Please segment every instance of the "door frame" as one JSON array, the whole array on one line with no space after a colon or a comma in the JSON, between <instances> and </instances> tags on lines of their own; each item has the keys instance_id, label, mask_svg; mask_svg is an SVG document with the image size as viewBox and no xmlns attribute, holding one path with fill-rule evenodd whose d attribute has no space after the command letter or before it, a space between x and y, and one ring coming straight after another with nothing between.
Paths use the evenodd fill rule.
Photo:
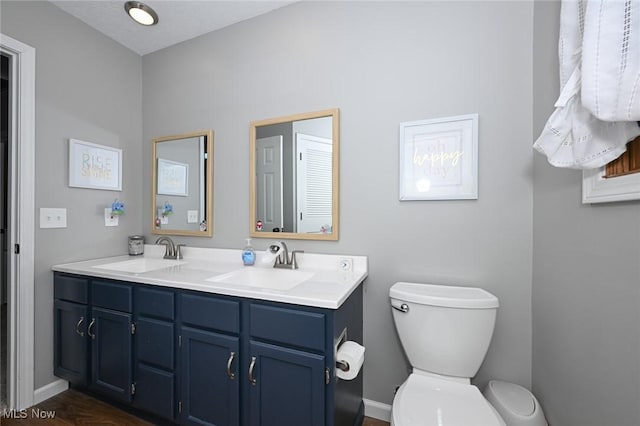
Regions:
<instances>
[{"instance_id":1,"label":"door frame","mask_svg":"<svg viewBox=\"0 0 640 426\"><path fill-rule=\"evenodd\" d=\"M21 410L32 406L34 401L34 296L35 260L34 256L35 230L35 76L35 49L0 32L0 51L11 58L10 100L12 113L10 118L9 149L8 212L9 216L8 243L9 249L8 274L8 335L7 368L9 379L7 385L8 405L9 409ZM19 255L14 249L19 246Z\"/></svg>"}]
</instances>

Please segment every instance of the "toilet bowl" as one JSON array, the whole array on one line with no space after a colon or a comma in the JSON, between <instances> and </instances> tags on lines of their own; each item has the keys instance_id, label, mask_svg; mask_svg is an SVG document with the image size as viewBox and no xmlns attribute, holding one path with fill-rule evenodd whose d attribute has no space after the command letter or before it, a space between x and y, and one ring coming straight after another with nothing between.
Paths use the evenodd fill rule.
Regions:
<instances>
[{"instance_id":1,"label":"toilet bowl","mask_svg":"<svg viewBox=\"0 0 640 426\"><path fill-rule=\"evenodd\" d=\"M481 365L492 337L498 303L498 299L483 289L399 282L392 286L389 293L394 320L402 346L413 368L413 372L397 391L392 405L391 426L506 426L498 413L470 381Z\"/></svg>"}]
</instances>

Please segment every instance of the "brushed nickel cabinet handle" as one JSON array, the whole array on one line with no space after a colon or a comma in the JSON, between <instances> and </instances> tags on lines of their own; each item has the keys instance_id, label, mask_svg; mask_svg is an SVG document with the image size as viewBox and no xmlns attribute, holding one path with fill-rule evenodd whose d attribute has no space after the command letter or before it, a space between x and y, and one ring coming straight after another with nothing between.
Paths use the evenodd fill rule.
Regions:
<instances>
[{"instance_id":1,"label":"brushed nickel cabinet handle","mask_svg":"<svg viewBox=\"0 0 640 426\"><path fill-rule=\"evenodd\" d=\"M252 386L256 386L257 382L257 381L253 376L253 372L255 367L256 361L256 357L251 357L251 360L249 368L249 380Z\"/></svg>"},{"instance_id":2,"label":"brushed nickel cabinet handle","mask_svg":"<svg viewBox=\"0 0 640 426\"><path fill-rule=\"evenodd\" d=\"M230 380L234 380L235 379L235 375L231 370L232 365L235 357L235 352L232 351L227 362L227 366L226 371L228 376Z\"/></svg>"},{"instance_id":3,"label":"brushed nickel cabinet handle","mask_svg":"<svg viewBox=\"0 0 640 426\"><path fill-rule=\"evenodd\" d=\"M92 338L90 339L95 339L95 334L93 334L92 335L91 330L95 323L95 318L92 318L92 320L89 325L87 330L87 334Z\"/></svg>"},{"instance_id":4,"label":"brushed nickel cabinet handle","mask_svg":"<svg viewBox=\"0 0 640 426\"><path fill-rule=\"evenodd\" d=\"M80 327L84 320L84 318L85 317L81 316L79 321L78 322L76 326L76 333L82 337L84 337L84 332L80 330Z\"/></svg>"}]
</instances>

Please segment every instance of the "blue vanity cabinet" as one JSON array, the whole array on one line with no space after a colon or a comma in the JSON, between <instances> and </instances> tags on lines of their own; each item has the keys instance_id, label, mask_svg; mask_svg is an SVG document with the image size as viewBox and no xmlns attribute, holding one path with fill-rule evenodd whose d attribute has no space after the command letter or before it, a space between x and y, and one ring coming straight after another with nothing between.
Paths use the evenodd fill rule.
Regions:
<instances>
[{"instance_id":1,"label":"blue vanity cabinet","mask_svg":"<svg viewBox=\"0 0 640 426\"><path fill-rule=\"evenodd\" d=\"M91 284L91 320L87 333L91 339L92 374L90 387L95 391L107 396L127 403L131 402L134 390L132 375L132 344L134 329L132 320L133 290L130 284L114 281L98 279L92 279Z\"/></svg>"},{"instance_id":2,"label":"blue vanity cabinet","mask_svg":"<svg viewBox=\"0 0 640 426\"><path fill-rule=\"evenodd\" d=\"M248 322L250 335L248 380L250 384L249 395L249 426L273 426L287 424L314 426L325 426L325 361L326 317L325 313L304 308L297 308L286 305L256 302L249 304L249 318Z\"/></svg>"},{"instance_id":3,"label":"blue vanity cabinet","mask_svg":"<svg viewBox=\"0 0 640 426\"><path fill-rule=\"evenodd\" d=\"M325 357L322 355L252 340L249 346L250 359L249 370L249 426L299 425L314 426L325 426Z\"/></svg>"},{"instance_id":4,"label":"blue vanity cabinet","mask_svg":"<svg viewBox=\"0 0 640 426\"><path fill-rule=\"evenodd\" d=\"M358 286L338 309L321 308L113 280L55 272L54 277L54 370L56 375L70 381L75 387L84 387L173 423L188 425L234 426L360 426L363 418L362 373L350 381L339 380L335 374L336 350L343 340L362 342L362 286Z\"/></svg>"},{"instance_id":5,"label":"blue vanity cabinet","mask_svg":"<svg viewBox=\"0 0 640 426\"><path fill-rule=\"evenodd\" d=\"M131 353L132 347L132 286L127 283L62 273L54 273L54 374L69 381L75 387L88 387L94 391L121 401L130 402L133 389Z\"/></svg>"},{"instance_id":6,"label":"blue vanity cabinet","mask_svg":"<svg viewBox=\"0 0 640 426\"><path fill-rule=\"evenodd\" d=\"M240 354L240 301L237 299L192 292L183 292L178 295L180 318L179 340L180 344L180 424L191 425L238 426L240 421L240 376L239 372Z\"/></svg>"},{"instance_id":7,"label":"blue vanity cabinet","mask_svg":"<svg viewBox=\"0 0 640 426\"><path fill-rule=\"evenodd\" d=\"M88 303L89 280L84 277L57 274L54 284L54 374L78 386L86 386L89 382L89 341L86 334L87 327L90 321Z\"/></svg>"},{"instance_id":8,"label":"blue vanity cabinet","mask_svg":"<svg viewBox=\"0 0 640 426\"><path fill-rule=\"evenodd\" d=\"M151 286L137 285L134 289L134 324L135 328L134 341L134 380L135 392L132 400L134 406L168 420L175 420L177 397L176 389L177 383L176 369L175 296L173 289L163 289Z\"/></svg>"},{"instance_id":9,"label":"blue vanity cabinet","mask_svg":"<svg viewBox=\"0 0 640 426\"><path fill-rule=\"evenodd\" d=\"M362 287L358 287L339 309L335 310L264 301L253 301L248 303L244 319L248 330L248 352L245 357L248 368L248 391L244 394L248 401L248 426L268 426L289 425L312 426L359 426L363 420L362 386L361 375L353 381L345 382L335 378L335 351L342 339L348 338L362 342Z\"/></svg>"}]
</instances>

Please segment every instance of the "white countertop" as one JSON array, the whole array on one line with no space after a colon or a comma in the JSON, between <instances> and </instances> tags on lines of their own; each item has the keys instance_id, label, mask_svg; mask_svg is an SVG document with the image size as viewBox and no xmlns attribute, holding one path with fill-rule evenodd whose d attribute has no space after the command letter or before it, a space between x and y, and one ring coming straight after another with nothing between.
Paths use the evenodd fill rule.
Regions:
<instances>
[{"instance_id":1,"label":"white countertop","mask_svg":"<svg viewBox=\"0 0 640 426\"><path fill-rule=\"evenodd\" d=\"M241 250L186 247L182 248L183 255L182 264L140 273L136 273L99 268L112 263L144 258L161 260L164 253L164 246L152 245L145 245L145 254L141 256L131 256L127 255L62 264L51 266L54 271L140 283L219 294L332 309L337 309L368 275L367 256L331 255L304 253L297 254L299 268L295 271L312 272L311 278L288 290L254 287L249 285L207 281L211 278L245 268L259 268L265 271L273 270L272 263L264 263L265 252L256 251L257 258L255 266L243 266L241 259ZM341 259L351 259L352 267L345 272L339 267Z\"/></svg>"}]
</instances>

